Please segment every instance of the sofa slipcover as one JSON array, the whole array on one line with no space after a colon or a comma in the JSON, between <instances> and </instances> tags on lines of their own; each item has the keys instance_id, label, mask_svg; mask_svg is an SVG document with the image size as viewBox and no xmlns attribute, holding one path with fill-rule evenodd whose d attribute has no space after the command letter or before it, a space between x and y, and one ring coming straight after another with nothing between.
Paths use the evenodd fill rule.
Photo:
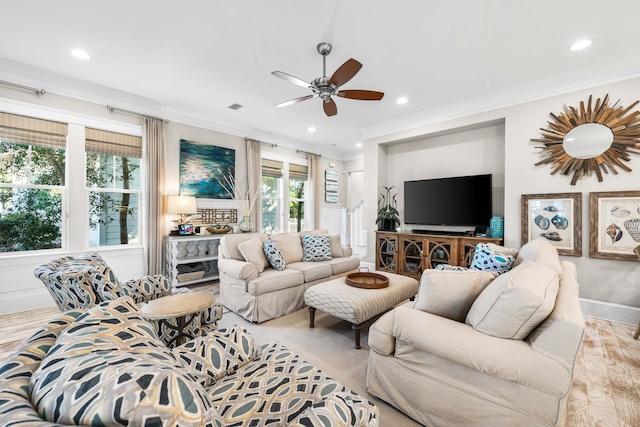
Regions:
<instances>
[{"instance_id":1,"label":"sofa slipcover","mask_svg":"<svg viewBox=\"0 0 640 427\"><path fill-rule=\"evenodd\" d=\"M328 236L326 229L296 233L282 233L270 235L263 233L226 234L221 240L218 263L221 301L226 307L250 321L258 323L289 314L304 307L304 294L307 289L315 284L341 277L359 268L359 258L352 255L351 249L342 247L338 235L329 236L331 258L320 261L304 261L303 236L318 235ZM285 269L281 271L275 270L269 265L260 270L265 261L255 253L256 240L263 244L268 241L276 243L284 258ZM324 256L328 257L328 253L324 251Z\"/></svg>"},{"instance_id":2,"label":"sofa slipcover","mask_svg":"<svg viewBox=\"0 0 640 427\"><path fill-rule=\"evenodd\" d=\"M561 261L554 247L546 242L537 240L526 244L518 254L518 265L526 268L527 263L540 263L555 275L556 267L560 278L552 312L523 339L502 338L485 333L464 322L464 316L457 312L466 295L456 302L454 296L450 297L456 313L456 321L437 314L416 309L410 304L401 306L385 314L371 326L369 337L370 352L367 373L367 386L370 392L391 404L419 422L431 426L562 426L566 423L568 395L571 389L575 363L584 333L584 323L578 297L578 284L575 265L567 261ZM445 273L453 277L457 274L486 274L450 271ZM442 314L452 311L439 307ZM495 280L504 280L507 273ZM424 279L420 287L427 285Z\"/></svg>"}]
</instances>

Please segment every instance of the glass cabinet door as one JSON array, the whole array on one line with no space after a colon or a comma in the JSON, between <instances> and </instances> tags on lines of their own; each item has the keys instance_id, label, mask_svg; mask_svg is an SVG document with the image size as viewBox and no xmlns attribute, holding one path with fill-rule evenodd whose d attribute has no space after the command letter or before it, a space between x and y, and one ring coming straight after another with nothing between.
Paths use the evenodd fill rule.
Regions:
<instances>
[{"instance_id":1,"label":"glass cabinet door","mask_svg":"<svg viewBox=\"0 0 640 427\"><path fill-rule=\"evenodd\" d=\"M420 279L423 269L422 263L423 257L423 243L422 239L402 239L401 242L402 259L401 274L413 277Z\"/></svg>"},{"instance_id":2,"label":"glass cabinet door","mask_svg":"<svg viewBox=\"0 0 640 427\"><path fill-rule=\"evenodd\" d=\"M378 270L392 272L397 272L397 235L393 235L391 236L382 234L378 234L377 245L378 243L378 253L376 269Z\"/></svg>"},{"instance_id":3,"label":"glass cabinet door","mask_svg":"<svg viewBox=\"0 0 640 427\"><path fill-rule=\"evenodd\" d=\"M427 253L425 254L426 264L426 268L432 269L441 264L455 264L455 253L456 247L454 242L450 240L429 240L427 243Z\"/></svg>"}]
</instances>

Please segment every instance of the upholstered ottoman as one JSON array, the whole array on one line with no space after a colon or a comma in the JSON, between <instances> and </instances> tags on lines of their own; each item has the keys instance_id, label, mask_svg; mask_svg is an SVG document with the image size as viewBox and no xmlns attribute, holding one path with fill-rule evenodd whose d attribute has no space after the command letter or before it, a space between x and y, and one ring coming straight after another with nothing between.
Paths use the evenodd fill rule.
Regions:
<instances>
[{"instance_id":1,"label":"upholstered ottoman","mask_svg":"<svg viewBox=\"0 0 640 427\"><path fill-rule=\"evenodd\" d=\"M389 286L381 289L366 289L353 287L345 283L345 277L332 280L315 285L306 290L304 297L309 310L310 328L314 328L315 309L317 309L351 323L354 331L356 349L360 348L360 336L361 324L389 310L399 303L408 299L413 299L418 291L419 283L416 279L391 273L377 271L376 273L389 277Z\"/></svg>"}]
</instances>

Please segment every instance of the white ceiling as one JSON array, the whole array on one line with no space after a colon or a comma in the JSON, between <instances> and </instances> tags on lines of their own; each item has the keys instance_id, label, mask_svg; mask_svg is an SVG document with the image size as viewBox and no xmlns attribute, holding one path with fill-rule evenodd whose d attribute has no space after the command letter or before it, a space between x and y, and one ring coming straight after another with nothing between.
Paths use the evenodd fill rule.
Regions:
<instances>
[{"instance_id":1,"label":"white ceiling","mask_svg":"<svg viewBox=\"0 0 640 427\"><path fill-rule=\"evenodd\" d=\"M107 1L63 0L2 1L2 24L0 28L0 80L36 85L47 90L226 132L347 158L358 153L356 143L363 139L418 125L640 75L639 0L538 0L534 1L480 0L433 1L429 0L337 0L311 1L291 0L185 1L165 0ZM322 75L322 59L315 47L321 41L333 43L333 51L327 58L327 75L352 56L364 66L342 89L367 89L386 92L382 101L360 101L337 98L338 116L326 117L319 98L282 108L273 108L277 103L311 93L270 74L275 69L309 81ZM594 44L584 51L570 52L567 47L580 38L591 38ZM72 48L84 48L93 58L83 62L68 54ZM400 95L410 99L406 105L395 104ZM244 106L236 112L226 107L235 103ZM307 131L310 125L318 130L312 134Z\"/></svg>"}]
</instances>

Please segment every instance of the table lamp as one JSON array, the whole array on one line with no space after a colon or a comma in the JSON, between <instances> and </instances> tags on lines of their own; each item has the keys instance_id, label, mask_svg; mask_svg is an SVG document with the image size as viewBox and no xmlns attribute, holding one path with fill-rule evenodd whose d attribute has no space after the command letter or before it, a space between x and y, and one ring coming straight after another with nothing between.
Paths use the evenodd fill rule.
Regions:
<instances>
[{"instance_id":1,"label":"table lamp","mask_svg":"<svg viewBox=\"0 0 640 427\"><path fill-rule=\"evenodd\" d=\"M172 220L179 225L184 224L192 218L190 216L197 213L196 198L192 196L167 196L167 213L176 215L180 215L179 218Z\"/></svg>"}]
</instances>

